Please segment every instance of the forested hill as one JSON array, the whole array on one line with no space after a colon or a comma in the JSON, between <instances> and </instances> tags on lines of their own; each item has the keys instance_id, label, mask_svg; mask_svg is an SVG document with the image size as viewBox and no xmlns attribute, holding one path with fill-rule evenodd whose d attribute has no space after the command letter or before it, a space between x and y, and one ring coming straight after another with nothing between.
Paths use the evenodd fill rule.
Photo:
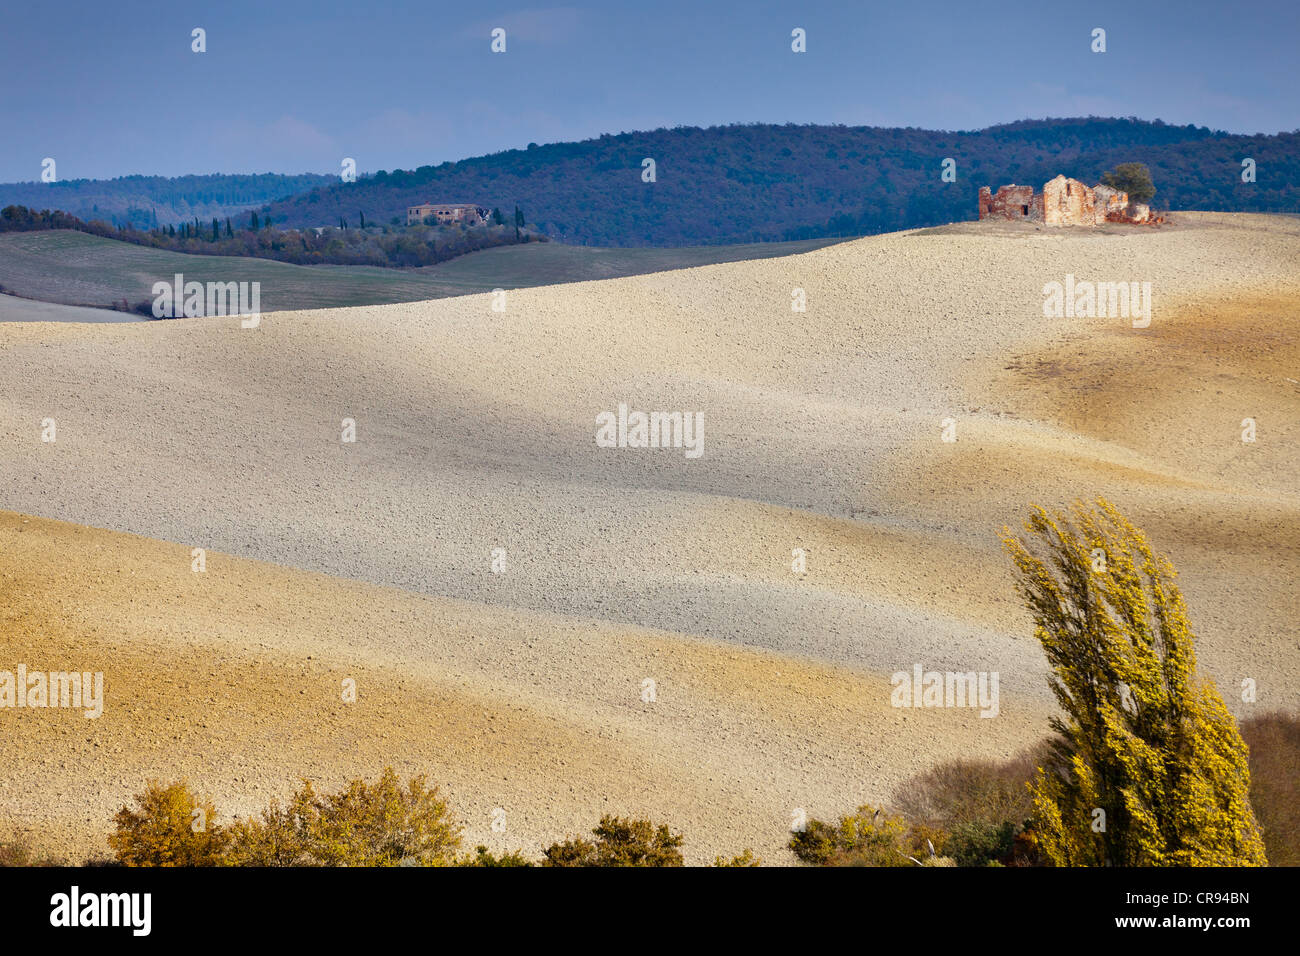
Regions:
<instances>
[{"instance_id":1,"label":"forested hill","mask_svg":"<svg viewBox=\"0 0 1300 956\"><path fill-rule=\"evenodd\" d=\"M1156 205L1169 208L1300 213L1300 133L1245 136L1129 119L1083 118L1024 121L970 133L835 126L757 125L670 129L609 135L582 142L542 145L407 171L379 172L349 184L336 182L270 205L275 222L291 226L320 226L364 215L368 221L387 223L417 202L473 202L511 214L516 202L540 230L561 241L604 246L664 246L761 241L872 233L976 218L978 187L1015 182L1039 185L1059 172L1095 184L1103 171L1130 160L1148 164L1157 188ZM940 180L943 158L956 159L956 183ZM1257 182L1242 183L1242 159L1256 160ZM643 161L654 159L656 182L643 182Z\"/></svg>"},{"instance_id":2,"label":"forested hill","mask_svg":"<svg viewBox=\"0 0 1300 956\"><path fill-rule=\"evenodd\" d=\"M59 210L86 221L99 220L114 226L132 226L144 229L200 220L222 219L337 180L337 177L315 174L287 175L266 173L262 174L219 174L172 177L134 175L107 180L75 180L0 184L0 208L14 204L38 210Z\"/></svg>"}]
</instances>

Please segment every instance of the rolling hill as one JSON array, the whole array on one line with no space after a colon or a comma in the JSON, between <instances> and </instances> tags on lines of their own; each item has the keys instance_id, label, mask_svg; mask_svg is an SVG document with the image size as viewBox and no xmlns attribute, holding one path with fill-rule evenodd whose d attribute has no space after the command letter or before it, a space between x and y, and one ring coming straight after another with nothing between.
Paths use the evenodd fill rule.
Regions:
<instances>
[{"instance_id":1,"label":"rolling hill","mask_svg":"<svg viewBox=\"0 0 1300 956\"><path fill-rule=\"evenodd\" d=\"M817 819L889 799L918 775L953 757L1001 760L1044 738L1055 710L1046 661L998 538L1037 502L1049 507L1104 494L1174 562L1196 632L1198 662L1238 716L1300 705L1294 581L1300 573L1300 392L1295 383L1300 221L1276 216L1183 213L1176 229L1055 230L967 224L867 238L799 255L515 292L499 315L481 297L269 315L255 331L208 319L112 324L0 323L0 577L9 661L104 672L104 714L93 722L64 707L33 711L4 723L0 820L65 855L102 851L113 813L151 778L188 780L234 814L286 797L305 775L330 787L389 765L442 786L468 844L533 854L609 812L671 823L693 864L748 846L770 863L794 862L787 846L798 809ZM1158 302L1148 328L1117 318L1044 318L1042 288L1066 274L1150 280ZM704 454L691 460L678 448L600 447L595 416L620 404L702 415ZM914 668L1001 675L996 720L968 707L894 707L890 675ZM791 312L789 289L807 289L808 312ZM1245 677L1258 682L1258 700L1234 693ZM1258 421L1257 441L1242 442L1243 418ZM57 419L57 442L41 441L45 418Z\"/></svg>"},{"instance_id":2,"label":"rolling hill","mask_svg":"<svg viewBox=\"0 0 1300 956\"><path fill-rule=\"evenodd\" d=\"M153 282L170 280L178 272L195 281L260 281L263 311L408 302L480 292L629 276L725 262L766 258L810 251L837 241L828 239L749 245L691 247L671 249L606 249L550 243L532 243L493 248L461 256L436 266L406 270L364 266L302 266L254 258L189 255L130 244L70 230L0 234L0 289L30 299L71 305L107 307L125 298L130 306L151 297Z\"/></svg>"}]
</instances>

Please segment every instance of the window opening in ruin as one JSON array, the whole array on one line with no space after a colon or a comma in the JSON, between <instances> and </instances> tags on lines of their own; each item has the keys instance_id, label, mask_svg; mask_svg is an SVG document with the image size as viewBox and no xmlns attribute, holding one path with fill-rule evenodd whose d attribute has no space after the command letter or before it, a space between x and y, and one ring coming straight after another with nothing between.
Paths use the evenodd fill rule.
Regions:
<instances>
[{"instance_id":1,"label":"window opening in ruin","mask_svg":"<svg viewBox=\"0 0 1300 956\"><path fill-rule=\"evenodd\" d=\"M1028 216L1029 212L1029 205L1022 205L1022 216Z\"/></svg>"}]
</instances>

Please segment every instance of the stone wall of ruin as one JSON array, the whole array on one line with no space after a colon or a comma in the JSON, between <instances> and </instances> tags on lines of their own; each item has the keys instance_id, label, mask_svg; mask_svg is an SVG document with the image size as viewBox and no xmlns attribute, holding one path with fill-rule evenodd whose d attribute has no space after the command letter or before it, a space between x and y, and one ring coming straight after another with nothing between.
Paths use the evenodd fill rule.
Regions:
<instances>
[{"instance_id":1,"label":"stone wall of ruin","mask_svg":"<svg viewBox=\"0 0 1300 956\"><path fill-rule=\"evenodd\" d=\"M988 187L982 187L979 196L979 218L1024 221L1043 221L1043 207L1041 195L1035 194L1033 186L1012 185L1001 187L995 195Z\"/></svg>"},{"instance_id":2,"label":"stone wall of ruin","mask_svg":"<svg viewBox=\"0 0 1300 956\"><path fill-rule=\"evenodd\" d=\"M1044 185L1043 194L1044 222L1048 225L1095 225L1098 221L1093 190L1080 181L1059 175Z\"/></svg>"},{"instance_id":3,"label":"stone wall of ruin","mask_svg":"<svg viewBox=\"0 0 1300 956\"><path fill-rule=\"evenodd\" d=\"M1102 184L1097 186L1093 189L1096 213L1096 220L1098 224L1105 221L1128 221L1127 211L1129 204L1129 198L1127 193Z\"/></svg>"}]
</instances>

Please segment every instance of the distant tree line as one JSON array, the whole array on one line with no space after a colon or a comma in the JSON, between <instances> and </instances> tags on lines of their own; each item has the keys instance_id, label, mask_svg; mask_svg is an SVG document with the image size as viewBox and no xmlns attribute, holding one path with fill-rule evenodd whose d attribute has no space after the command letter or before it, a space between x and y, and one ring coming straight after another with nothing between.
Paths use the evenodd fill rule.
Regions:
<instances>
[{"instance_id":1,"label":"distant tree line","mask_svg":"<svg viewBox=\"0 0 1300 956\"><path fill-rule=\"evenodd\" d=\"M361 205L377 219L404 214L407 206L431 199L503 204L521 199L539 230L563 242L609 246L671 246L801 239L868 234L977 218L978 187L1013 183L1040 185L1059 173L1095 185L1105 171L1133 162L1146 164L1159 187L1158 204L1161 208L1300 213L1300 132L1247 136L1131 119L1082 118L1024 121L973 132L804 125L737 125L704 129L688 127L602 136L588 141L537 146L407 171L381 171L348 184L330 183L269 205L277 221L296 226L321 225ZM1242 182L1242 160L1256 160L1257 182ZM642 182L642 159L656 159L656 181ZM956 182L941 180L943 159L956 160Z\"/></svg>"},{"instance_id":2,"label":"distant tree line","mask_svg":"<svg viewBox=\"0 0 1300 956\"><path fill-rule=\"evenodd\" d=\"M131 225L145 229L160 225L178 224L197 216L203 219L243 214L251 207L259 208L269 202L337 181L337 177L318 174L287 175L265 173L261 174L218 174L171 177L134 175L106 180L61 180L53 183L31 182L0 184L0 205L24 205L36 208L56 207L86 221L102 220L113 225Z\"/></svg>"},{"instance_id":3,"label":"distant tree line","mask_svg":"<svg viewBox=\"0 0 1300 956\"><path fill-rule=\"evenodd\" d=\"M563 242L608 246L678 246L855 236L976 218L978 187L1012 183L1040 185L1059 173L1092 184L1126 164L1144 164L1159 187L1160 208L1300 213L1300 132L1246 136L1160 122L1090 117L1025 121L969 132L803 125L736 125L704 129L689 127L607 135L581 142L542 145L407 171L379 171L344 184L335 176L273 176L125 177L117 180L0 185L0 202L42 208L55 205L86 221L99 220L144 231L217 217L246 218L250 204L281 227L308 228L357 221L401 225L408 207L426 201L470 201L502 207L492 224L510 227L510 210L517 199L528 207L533 230ZM308 239L258 253L309 256L322 248ZM642 160L656 160L655 182L642 181ZM956 181L943 181L943 160L954 160ZM1255 162L1254 181L1242 181L1243 163ZM394 255L410 259L409 247Z\"/></svg>"},{"instance_id":4,"label":"distant tree line","mask_svg":"<svg viewBox=\"0 0 1300 956\"><path fill-rule=\"evenodd\" d=\"M505 226L499 211L489 224L474 226L428 224L350 227L346 217L340 217L339 226L304 229L274 228L271 216L252 212L235 223L230 217L185 222L143 230L123 225L114 226L98 221L86 222L65 212L9 206L0 211L0 232L71 229L94 235L182 253L263 258L298 264L371 265L385 267L417 267L431 265L480 249L547 239L524 226L522 213L517 211L517 226ZM358 222L366 223L364 213L358 213Z\"/></svg>"}]
</instances>

